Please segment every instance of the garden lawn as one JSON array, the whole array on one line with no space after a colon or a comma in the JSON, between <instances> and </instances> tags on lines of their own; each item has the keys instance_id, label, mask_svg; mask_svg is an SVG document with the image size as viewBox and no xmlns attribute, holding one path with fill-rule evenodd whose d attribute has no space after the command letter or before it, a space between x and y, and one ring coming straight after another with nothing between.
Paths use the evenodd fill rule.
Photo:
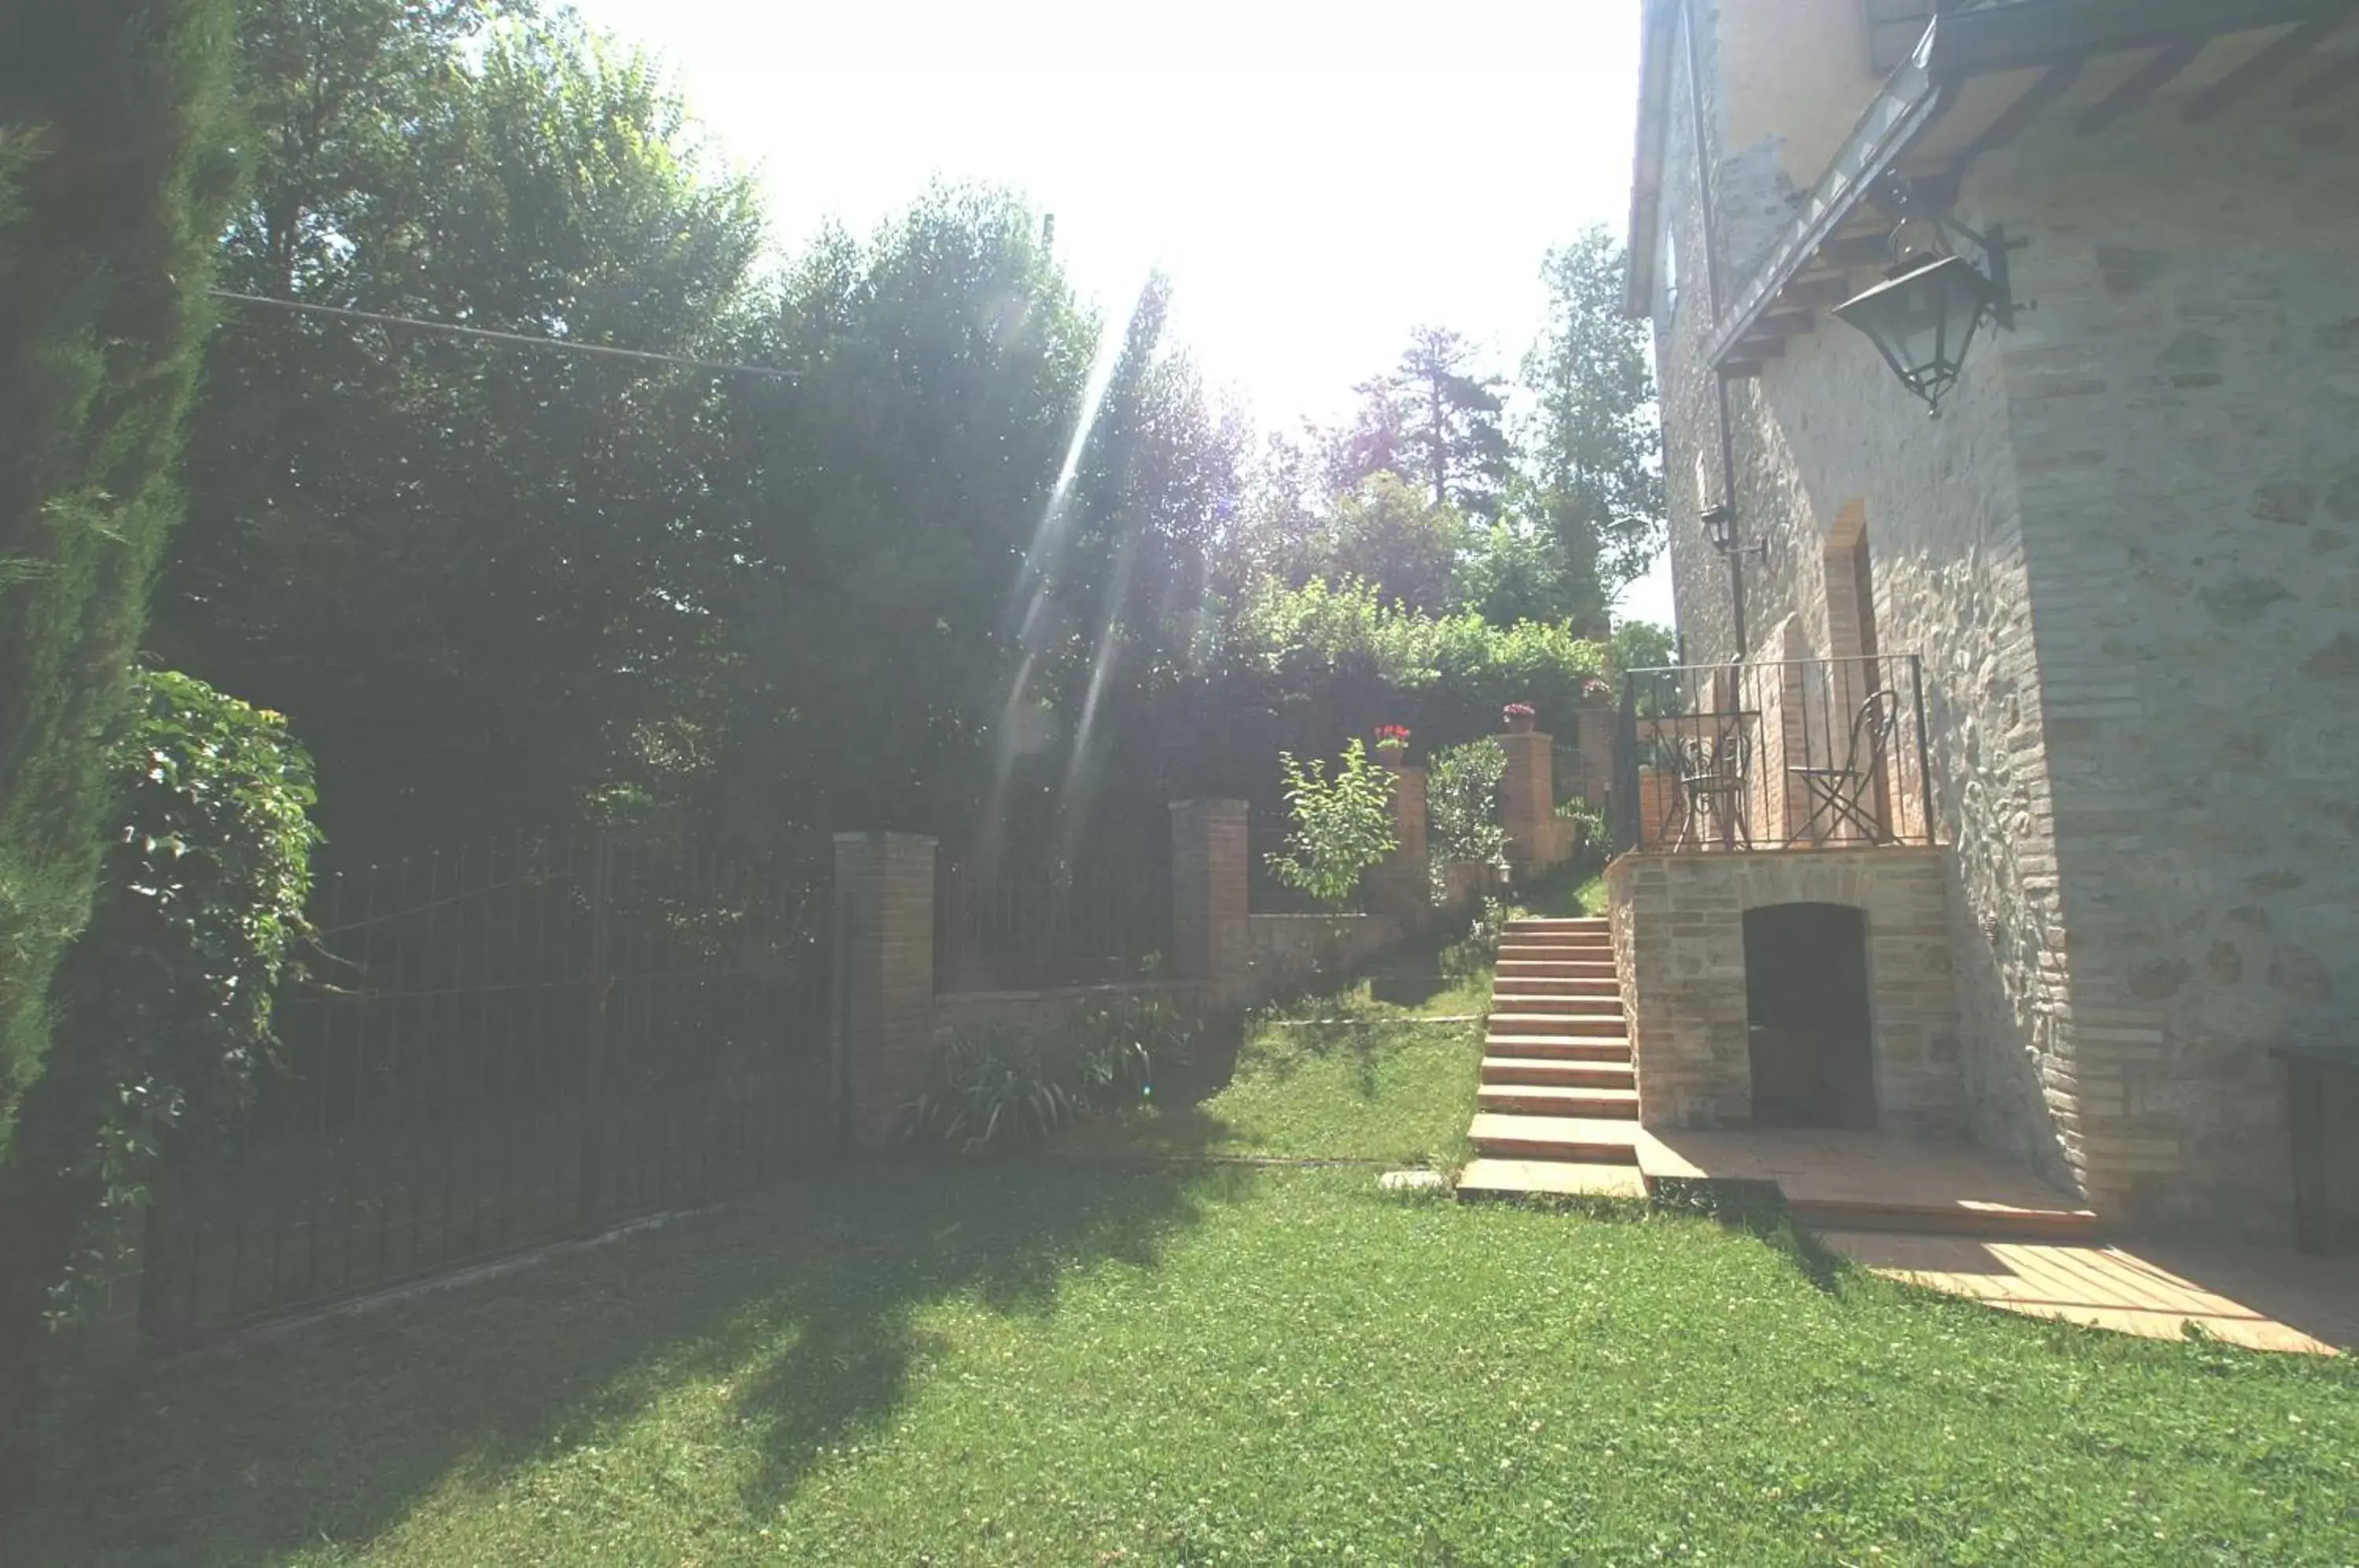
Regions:
<instances>
[{"instance_id":1,"label":"garden lawn","mask_svg":"<svg viewBox=\"0 0 2359 1568\"><path fill-rule=\"evenodd\" d=\"M1721 1563L2346 1563L2359 1557L2359 1385L2343 1364L2117 1337L2007 1316L1826 1268L1791 1246L1691 1217L1597 1216L1380 1195L1365 1169L1123 1171L1034 1165L841 1177L532 1269L136 1376L92 1396L55 1434L51 1499L29 1538L0 1552L10 1564L954 1564Z\"/></svg>"},{"instance_id":2,"label":"garden lawn","mask_svg":"<svg viewBox=\"0 0 2359 1568\"><path fill-rule=\"evenodd\" d=\"M1371 1001L1364 980L1352 993L1311 999L1250 1022L1232 1064L1205 1060L1167 1075L1149 1105L1114 1117L1086 1120L1056 1141L1059 1156L1096 1160L1173 1160L1212 1157L1268 1160L1355 1160L1452 1169L1464 1161L1480 1066L1481 1026L1475 1022L1436 1021L1403 1007ZM1461 1007L1479 1014L1488 1005L1486 976L1478 994L1457 993Z\"/></svg>"}]
</instances>

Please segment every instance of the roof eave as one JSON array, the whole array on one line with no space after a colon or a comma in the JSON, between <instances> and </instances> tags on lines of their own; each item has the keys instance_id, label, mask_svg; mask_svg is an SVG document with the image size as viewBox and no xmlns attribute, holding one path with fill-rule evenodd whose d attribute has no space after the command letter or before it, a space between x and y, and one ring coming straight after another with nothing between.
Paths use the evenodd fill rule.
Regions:
<instances>
[{"instance_id":1,"label":"roof eave","mask_svg":"<svg viewBox=\"0 0 2359 1568\"><path fill-rule=\"evenodd\" d=\"M1672 48L1678 0L1647 0L1641 19L1641 74L1625 284L1625 309L1629 317L1644 319L1651 315L1660 228L1661 191L1673 73Z\"/></svg>"}]
</instances>

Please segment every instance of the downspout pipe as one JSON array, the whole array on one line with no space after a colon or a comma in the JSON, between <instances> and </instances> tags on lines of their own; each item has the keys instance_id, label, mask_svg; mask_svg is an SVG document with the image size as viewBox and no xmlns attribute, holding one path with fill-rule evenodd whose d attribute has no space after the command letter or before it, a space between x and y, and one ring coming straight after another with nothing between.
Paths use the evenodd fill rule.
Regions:
<instances>
[{"instance_id":1,"label":"downspout pipe","mask_svg":"<svg viewBox=\"0 0 2359 1568\"><path fill-rule=\"evenodd\" d=\"M1722 321L1723 283L1701 66L1697 37L1695 0L1680 0L1680 22L1689 82L1697 184L1704 254L1707 302L1714 332ZM1722 473L1722 503L1729 508L1732 547L1727 555L1730 575L1733 629L1737 660L1743 660L1749 652L1740 540L1731 401L1727 377L1709 364L1705 368L1713 380Z\"/></svg>"}]
</instances>

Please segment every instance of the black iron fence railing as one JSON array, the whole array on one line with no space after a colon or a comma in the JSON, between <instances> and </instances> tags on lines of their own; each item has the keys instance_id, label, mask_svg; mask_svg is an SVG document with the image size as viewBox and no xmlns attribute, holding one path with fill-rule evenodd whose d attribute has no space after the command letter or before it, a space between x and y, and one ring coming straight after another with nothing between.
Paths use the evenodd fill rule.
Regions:
<instances>
[{"instance_id":1,"label":"black iron fence railing","mask_svg":"<svg viewBox=\"0 0 2359 1568\"><path fill-rule=\"evenodd\" d=\"M1624 677L1615 754L1614 837L1624 846L1656 852L1723 852L1731 850L1931 844L1935 833L1919 659L1913 654L1634 670Z\"/></svg>"},{"instance_id":2,"label":"black iron fence railing","mask_svg":"<svg viewBox=\"0 0 2359 1568\"><path fill-rule=\"evenodd\" d=\"M1127 860L1088 861L1078 866L1004 865L987 869L973 862L946 859L939 864L936 884L935 988L940 992L1044 988L1159 977L1167 974L1171 934L1172 898L1169 855L1161 854Z\"/></svg>"},{"instance_id":3,"label":"black iron fence railing","mask_svg":"<svg viewBox=\"0 0 2359 1568\"><path fill-rule=\"evenodd\" d=\"M828 930L803 868L667 841L587 834L525 840L322 879L310 910L321 952L276 1009L282 1048L238 1126L173 1149L158 1181L143 1252L141 1329L164 1345L722 1195L825 1152L833 1140Z\"/></svg>"}]
</instances>

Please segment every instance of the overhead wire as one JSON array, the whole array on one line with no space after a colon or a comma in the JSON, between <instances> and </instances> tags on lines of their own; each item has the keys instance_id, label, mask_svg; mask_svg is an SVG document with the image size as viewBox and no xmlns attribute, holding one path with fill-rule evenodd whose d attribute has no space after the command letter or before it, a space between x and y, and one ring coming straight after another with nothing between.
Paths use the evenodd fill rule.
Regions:
<instances>
[{"instance_id":1,"label":"overhead wire","mask_svg":"<svg viewBox=\"0 0 2359 1568\"><path fill-rule=\"evenodd\" d=\"M790 382L799 379L797 373L776 367L715 361L517 332L212 288L208 291L211 297L244 305L364 321L379 325L437 332L533 348L679 366L724 374L746 374Z\"/></svg>"}]
</instances>

